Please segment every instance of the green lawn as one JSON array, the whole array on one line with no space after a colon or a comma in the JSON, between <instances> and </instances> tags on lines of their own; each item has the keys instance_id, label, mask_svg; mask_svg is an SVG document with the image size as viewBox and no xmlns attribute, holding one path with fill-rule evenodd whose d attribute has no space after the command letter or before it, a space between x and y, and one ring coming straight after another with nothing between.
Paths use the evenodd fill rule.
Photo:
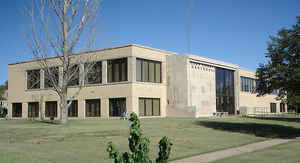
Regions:
<instances>
[{"instance_id":1,"label":"green lawn","mask_svg":"<svg viewBox=\"0 0 300 163\"><path fill-rule=\"evenodd\" d=\"M299 163L300 161L300 157L299 153L300 149L300 139L296 139L296 140L289 142L285 144L278 145L267 149L260 150L255 152L249 153L244 154L228 158L218 161L215 162L218 163L241 163L239 162L248 163L254 163L252 162L259 163L263 163L268 162L273 163L277 162L290 163Z\"/></svg>"},{"instance_id":2,"label":"green lawn","mask_svg":"<svg viewBox=\"0 0 300 163\"><path fill-rule=\"evenodd\" d=\"M128 129L129 125L128 121L118 120L72 120L66 125L51 124L42 122L33 121L8 121L0 120L0 162L6 163L27 162L33 163L42 162L57 162L72 163L76 162L80 163L97 162L112 162L108 158L107 152L105 151L107 142L112 140L119 150L124 151L128 151ZM174 145L172 149L171 159L177 159L200 154L251 143L277 137L291 137L300 132L300 124L298 121L270 120L265 120L250 118L194 119L196 118L155 118L151 119L142 119L141 121L144 134L150 138L151 144L150 150L151 156L154 159L158 151L158 141L163 136L169 136Z\"/></svg>"}]
</instances>

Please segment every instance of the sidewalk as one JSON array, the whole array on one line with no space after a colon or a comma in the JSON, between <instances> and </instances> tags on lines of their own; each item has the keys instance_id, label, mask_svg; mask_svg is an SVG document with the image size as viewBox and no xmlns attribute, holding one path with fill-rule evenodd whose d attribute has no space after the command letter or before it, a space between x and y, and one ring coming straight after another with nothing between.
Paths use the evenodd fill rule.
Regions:
<instances>
[{"instance_id":1,"label":"sidewalk","mask_svg":"<svg viewBox=\"0 0 300 163\"><path fill-rule=\"evenodd\" d=\"M295 139L271 139L273 140L262 141L264 142L259 142L242 146L234 148L231 148L219 151L203 154L196 156L191 157L180 160L172 161L172 163L205 163L214 161L228 157L254 151L270 147L276 145L286 143Z\"/></svg>"}]
</instances>

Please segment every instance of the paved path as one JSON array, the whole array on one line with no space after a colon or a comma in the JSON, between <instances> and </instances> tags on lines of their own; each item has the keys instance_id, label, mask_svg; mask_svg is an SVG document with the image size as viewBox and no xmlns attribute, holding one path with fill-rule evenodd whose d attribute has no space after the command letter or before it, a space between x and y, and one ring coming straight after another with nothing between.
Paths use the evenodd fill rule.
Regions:
<instances>
[{"instance_id":1,"label":"paved path","mask_svg":"<svg viewBox=\"0 0 300 163\"><path fill-rule=\"evenodd\" d=\"M262 141L264 142L259 142L242 146L234 148L231 148L223 150L210 153L203 154L196 156L180 160L172 161L172 163L205 163L214 161L228 157L254 151L270 147L275 145L282 144L293 140L295 139L271 139L273 140Z\"/></svg>"}]
</instances>

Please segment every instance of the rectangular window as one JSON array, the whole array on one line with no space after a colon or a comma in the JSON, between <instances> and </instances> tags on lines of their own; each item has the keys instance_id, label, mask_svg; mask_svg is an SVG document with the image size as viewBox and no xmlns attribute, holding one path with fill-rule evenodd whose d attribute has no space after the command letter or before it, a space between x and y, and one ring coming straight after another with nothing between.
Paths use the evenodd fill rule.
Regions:
<instances>
[{"instance_id":1,"label":"rectangular window","mask_svg":"<svg viewBox=\"0 0 300 163\"><path fill-rule=\"evenodd\" d=\"M270 103L271 114L272 113L276 113L276 103Z\"/></svg>"},{"instance_id":2,"label":"rectangular window","mask_svg":"<svg viewBox=\"0 0 300 163\"><path fill-rule=\"evenodd\" d=\"M88 99L90 100L86 100L86 117L100 117L101 106L100 105L100 99Z\"/></svg>"},{"instance_id":3,"label":"rectangular window","mask_svg":"<svg viewBox=\"0 0 300 163\"><path fill-rule=\"evenodd\" d=\"M161 62L157 61L148 60L142 59L137 58L136 61L136 79L137 81L146 82L161 83Z\"/></svg>"},{"instance_id":4,"label":"rectangular window","mask_svg":"<svg viewBox=\"0 0 300 163\"><path fill-rule=\"evenodd\" d=\"M68 109L68 117L78 117L78 101L77 100L73 100L69 108Z\"/></svg>"},{"instance_id":5,"label":"rectangular window","mask_svg":"<svg viewBox=\"0 0 300 163\"><path fill-rule=\"evenodd\" d=\"M45 116L48 117L57 117L57 101L49 101L45 102Z\"/></svg>"},{"instance_id":6,"label":"rectangular window","mask_svg":"<svg viewBox=\"0 0 300 163\"><path fill-rule=\"evenodd\" d=\"M139 98L139 116L160 116L160 99L158 98Z\"/></svg>"},{"instance_id":7,"label":"rectangular window","mask_svg":"<svg viewBox=\"0 0 300 163\"><path fill-rule=\"evenodd\" d=\"M39 102L29 102L28 105L28 117L31 118L37 118L39 115Z\"/></svg>"},{"instance_id":8,"label":"rectangular window","mask_svg":"<svg viewBox=\"0 0 300 163\"><path fill-rule=\"evenodd\" d=\"M92 64L94 63L89 63L85 64L85 69L90 69L86 75L85 79L85 83L88 84L94 84L101 83L102 81L102 62L95 62L97 63ZM90 67L91 66L93 67Z\"/></svg>"},{"instance_id":9,"label":"rectangular window","mask_svg":"<svg viewBox=\"0 0 300 163\"><path fill-rule=\"evenodd\" d=\"M108 82L118 82L127 81L127 73L128 75L127 66L127 58L121 58L123 59L118 59L108 60Z\"/></svg>"},{"instance_id":10,"label":"rectangular window","mask_svg":"<svg viewBox=\"0 0 300 163\"><path fill-rule=\"evenodd\" d=\"M256 80L252 78L240 76L242 77L240 77L241 91L245 92L249 92L254 93L256 88L255 87Z\"/></svg>"},{"instance_id":11,"label":"rectangular window","mask_svg":"<svg viewBox=\"0 0 300 163\"><path fill-rule=\"evenodd\" d=\"M55 85L57 85L59 81L59 68L57 67L52 67L48 69L45 69L44 72L44 87L46 88L50 88L54 87L53 83L53 81Z\"/></svg>"},{"instance_id":12,"label":"rectangular window","mask_svg":"<svg viewBox=\"0 0 300 163\"><path fill-rule=\"evenodd\" d=\"M280 112L286 112L285 105L285 103L280 103Z\"/></svg>"},{"instance_id":13,"label":"rectangular window","mask_svg":"<svg viewBox=\"0 0 300 163\"><path fill-rule=\"evenodd\" d=\"M22 117L22 103L12 103L12 117Z\"/></svg>"},{"instance_id":14,"label":"rectangular window","mask_svg":"<svg viewBox=\"0 0 300 163\"><path fill-rule=\"evenodd\" d=\"M69 67L70 71L69 71L71 79L70 80L68 83L68 86L74 86L79 85L79 76L80 66L78 65L73 65Z\"/></svg>"},{"instance_id":15,"label":"rectangular window","mask_svg":"<svg viewBox=\"0 0 300 163\"><path fill-rule=\"evenodd\" d=\"M110 99L109 100L109 116L114 117L118 117L122 115L122 114L126 112L126 98L112 98Z\"/></svg>"},{"instance_id":16,"label":"rectangular window","mask_svg":"<svg viewBox=\"0 0 300 163\"><path fill-rule=\"evenodd\" d=\"M28 70L27 73L27 89L39 89L40 87L40 69L35 69L37 70Z\"/></svg>"}]
</instances>

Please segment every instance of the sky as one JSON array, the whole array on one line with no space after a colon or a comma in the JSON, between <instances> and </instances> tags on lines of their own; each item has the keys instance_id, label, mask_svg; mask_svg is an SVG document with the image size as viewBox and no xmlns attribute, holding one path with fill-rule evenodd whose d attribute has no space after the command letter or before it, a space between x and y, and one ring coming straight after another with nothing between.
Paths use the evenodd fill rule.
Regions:
<instances>
[{"instance_id":1,"label":"sky","mask_svg":"<svg viewBox=\"0 0 300 163\"><path fill-rule=\"evenodd\" d=\"M296 23L296 16L300 16L300 0L190 0L190 48L190 53L201 56L215 59L239 65L244 68L254 70L257 68L258 64L266 62L265 54L270 35L275 35L278 30L282 28L289 28ZM187 5L186 0L103 0L99 9L99 13L97 21L99 28L99 36L94 47L98 49L129 44L137 44L179 53L187 53L186 25ZM0 59L0 84L3 84L8 78L8 64L32 59L34 57L30 53L24 38L24 33L28 33L28 29L24 20L23 10L26 0L3 0L0 10L0 19L2 20L0 28L0 48L1 52Z\"/></svg>"}]
</instances>

